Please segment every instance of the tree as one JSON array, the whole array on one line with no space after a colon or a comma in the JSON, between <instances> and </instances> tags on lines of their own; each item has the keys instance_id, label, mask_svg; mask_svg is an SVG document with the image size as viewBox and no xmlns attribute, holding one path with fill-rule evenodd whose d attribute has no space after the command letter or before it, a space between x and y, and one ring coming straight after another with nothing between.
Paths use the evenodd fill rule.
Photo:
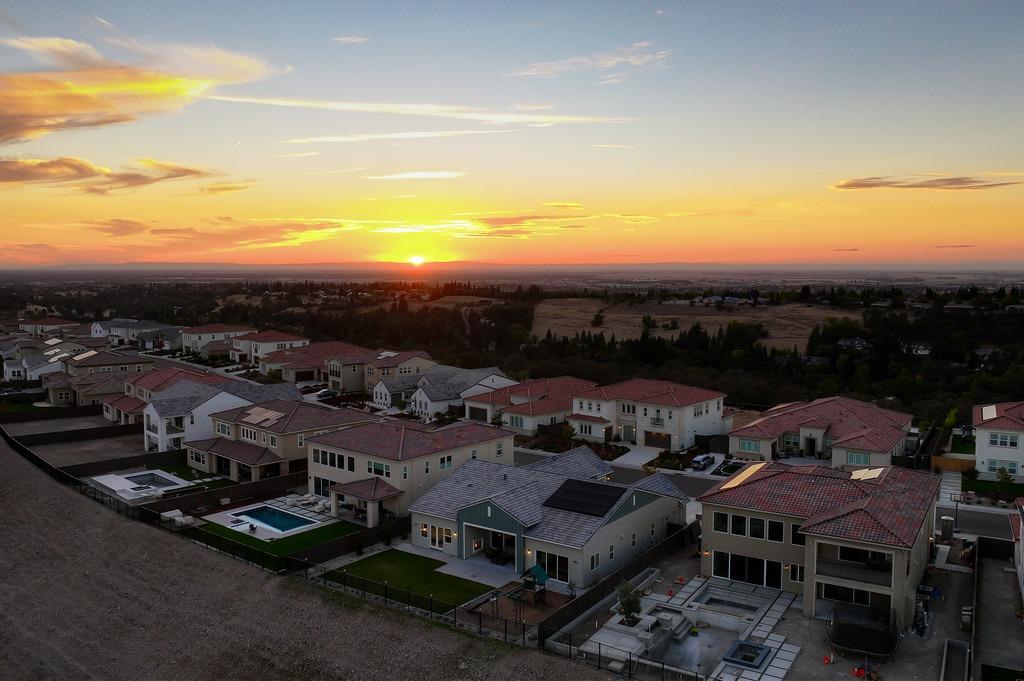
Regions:
<instances>
[{"instance_id":1,"label":"tree","mask_svg":"<svg viewBox=\"0 0 1024 681\"><path fill-rule=\"evenodd\" d=\"M504 425L503 415L498 411L496 409L490 421L491 425L495 426L500 427Z\"/></svg>"},{"instance_id":2,"label":"tree","mask_svg":"<svg viewBox=\"0 0 1024 681\"><path fill-rule=\"evenodd\" d=\"M591 321L591 326L598 327L602 326L604 319L604 315L600 312L596 312Z\"/></svg>"},{"instance_id":3,"label":"tree","mask_svg":"<svg viewBox=\"0 0 1024 681\"><path fill-rule=\"evenodd\" d=\"M998 498L1002 500L1007 500L1011 488L1014 480L1014 477L1009 473L1005 467L1000 467L996 472L996 487Z\"/></svg>"},{"instance_id":4,"label":"tree","mask_svg":"<svg viewBox=\"0 0 1024 681\"><path fill-rule=\"evenodd\" d=\"M632 584L627 581L622 581L616 589L619 602L619 607L620 611L623 616L623 623L628 626L632 626L636 624L641 608L641 600L638 592Z\"/></svg>"}]
</instances>

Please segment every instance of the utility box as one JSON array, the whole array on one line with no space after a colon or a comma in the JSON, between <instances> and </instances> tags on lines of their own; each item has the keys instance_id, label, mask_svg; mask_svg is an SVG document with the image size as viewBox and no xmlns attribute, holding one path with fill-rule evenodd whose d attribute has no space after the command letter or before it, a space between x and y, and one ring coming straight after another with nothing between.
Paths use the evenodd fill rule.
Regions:
<instances>
[{"instance_id":1,"label":"utility box","mask_svg":"<svg viewBox=\"0 0 1024 681\"><path fill-rule=\"evenodd\" d=\"M954 518L949 516L942 516L940 519L940 535L943 540L950 540L953 538L954 526Z\"/></svg>"}]
</instances>

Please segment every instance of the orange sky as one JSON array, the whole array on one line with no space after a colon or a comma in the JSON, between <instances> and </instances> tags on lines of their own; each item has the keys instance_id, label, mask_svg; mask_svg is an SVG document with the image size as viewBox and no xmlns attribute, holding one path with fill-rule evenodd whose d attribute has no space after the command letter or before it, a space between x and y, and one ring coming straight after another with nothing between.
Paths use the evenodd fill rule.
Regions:
<instances>
[{"instance_id":1,"label":"orange sky","mask_svg":"<svg viewBox=\"0 0 1024 681\"><path fill-rule=\"evenodd\" d=\"M571 15L539 5L504 10L500 22L470 16L481 42L466 43L445 13L419 17L422 31L392 27L386 8L332 9L311 28L292 13L247 17L218 6L201 30L178 18L174 9L93 2L92 11L0 17L0 262L10 265L169 261L265 263L449 260L513 263L647 262L959 265L1024 263L1024 167L1020 163L1020 89L1004 87L1020 68L1002 52L1012 44L1011 18L963 16L960 53L947 55L936 46L946 27L903 9L887 19L915 27L898 41L881 18L832 16L838 9L775 26L794 35L759 45L754 20L723 9L615 9L616 16ZM889 70L848 62L866 39ZM821 40L834 21L861 22L859 42L841 35ZM945 75L926 79L915 54Z\"/></svg>"}]
</instances>

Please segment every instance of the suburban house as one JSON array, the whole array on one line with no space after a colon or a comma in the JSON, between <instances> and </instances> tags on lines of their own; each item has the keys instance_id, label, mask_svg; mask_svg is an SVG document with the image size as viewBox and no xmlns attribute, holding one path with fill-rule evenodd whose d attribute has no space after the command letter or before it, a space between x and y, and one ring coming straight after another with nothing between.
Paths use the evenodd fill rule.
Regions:
<instances>
[{"instance_id":1,"label":"suburban house","mask_svg":"<svg viewBox=\"0 0 1024 681\"><path fill-rule=\"evenodd\" d=\"M231 378L218 374L203 373L193 370L173 367L154 370L140 374L132 374L125 380L122 393L104 400L104 415L106 419L118 424L129 424L143 421L143 409L153 397L181 381L211 385L235 382Z\"/></svg>"},{"instance_id":2,"label":"suburban house","mask_svg":"<svg viewBox=\"0 0 1024 681\"><path fill-rule=\"evenodd\" d=\"M975 431L975 464L980 479L995 480L999 468L1005 468L1017 483L1024 481L1024 402L1012 402L984 405L976 405L973 409L973 424Z\"/></svg>"},{"instance_id":3,"label":"suburban house","mask_svg":"<svg viewBox=\"0 0 1024 681\"><path fill-rule=\"evenodd\" d=\"M152 394L143 403L141 412L144 425L145 451L158 452L182 449L184 442L214 437L214 427L210 415L231 409L274 400L301 400L301 395L293 384L262 385L238 381L215 383L185 379ZM137 400L140 398L121 396L127 399Z\"/></svg>"},{"instance_id":4,"label":"suburban house","mask_svg":"<svg viewBox=\"0 0 1024 681\"><path fill-rule=\"evenodd\" d=\"M258 365L261 359L271 353L276 351L308 346L310 342L307 338L293 334L272 330L268 330L233 337L231 341L230 357L233 362L254 364Z\"/></svg>"},{"instance_id":5,"label":"suburban house","mask_svg":"<svg viewBox=\"0 0 1024 681\"><path fill-rule=\"evenodd\" d=\"M561 376L556 378L534 379L496 389L474 386L462 392L465 409L465 418L471 421L490 423L495 419L495 415L500 415L505 426L517 433L527 435L536 435L539 426L563 423L572 410L572 394L595 387L597 383L570 376Z\"/></svg>"},{"instance_id":6,"label":"suburban house","mask_svg":"<svg viewBox=\"0 0 1024 681\"><path fill-rule=\"evenodd\" d=\"M117 371L124 372L141 372L148 371L152 368L153 360L146 357L101 350L88 350L88 351L66 358L62 360L65 368L65 372L72 376L94 373L101 373Z\"/></svg>"},{"instance_id":7,"label":"suburban house","mask_svg":"<svg viewBox=\"0 0 1024 681\"><path fill-rule=\"evenodd\" d=\"M48 394L48 402L53 406L86 406L99 405L123 395L125 380L139 374L122 371L87 373L75 376L62 372L53 373L43 377L43 385Z\"/></svg>"},{"instance_id":8,"label":"suburban house","mask_svg":"<svg viewBox=\"0 0 1024 681\"><path fill-rule=\"evenodd\" d=\"M802 594L805 616L826 615L833 601L861 605L890 621L892 616L908 626L913 620L916 591L929 560L934 528L934 513L940 482L938 476L894 466L847 471L816 465L795 465L768 461L749 464L702 495L702 574Z\"/></svg>"},{"instance_id":9,"label":"suburban house","mask_svg":"<svg viewBox=\"0 0 1024 681\"><path fill-rule=\"evenodd\" d=\"M447 404L454 403L461 405L460 393L471 386L487 381L492 383L515 384L496 367L480 369L465 369L444 365L434 365L421 374L410 374L383 377L378 380L371 391L372 407L383 410L396 409L400 411L410 411L422 416L432 416L439 411L444 414L448 413ZM418 405L413 404L413 394L420 392ZM431 406L435 407L435 411L426 411ZM436 397L432 400L428 397L428 393Z\"/></svg>"},{"instance_id":10,"label":"suburban house","mask_svg":"<svg viewBox=\"0 0 1024 681\"><path fill-rule=\"evenodd\" d=\"M235 337L257 332L256 329L243 325L215 323L205 325L185 328L181 330L181 344L183 349L195 353L200 352L208 343L216 341L229 341ZM226 347L230 351L230 342Z\"/></svg>"},{"instance_id":11,"label":"suburban house","mask_svg":"<svg viewBox=\"0 0 1024 681\"><path fill-rule=\"evenodd\" d=\"M673 526L685 526L687 497L662 473L646 477L628 485L600 481L591 475L603 462L590 451L575 455L576 459L591 458L589 466L578 460L564 470L546 460L525 466L506 466L479 459L467 461L410 505L413 545L437 550L459 559L485 561L509 566L509 580L516 579L535 565L540 565L549 577L548 585L567 590L589 587L663 540Z\"/></svg>"},{"instance_id":12,"label":"suburban house","mask_svg":"<svg viewBox=\"0 0 1024 681\"><path fill-rule=\"evenodd\" d=\"M36 337L47 335L58 335L62 330L79 326L78 322L70 321L54 317L43 317L45 318L30 320L21 320L19 323L19 328Z\"/></svg>"},{"instance_id":13,"label":"suburban house","mask_svg":"<svg viewBox=\"0 0 1024 681\"><path fill-rule=\"evenodd\" d=\"M912 415L883 408L873 404L845 397L828 397L812 401L782 404L762 413L758 419L729 433L729 452L737 458L756 461L777 459L781 456L798 455L830 460L834 468L877 467L891 465L892 457L904 454L906 438L912 423Z\"/></svg>"},{"instance_id":14,"label":"suburban house","mask_svg":"<svg viewBox=\"0 0 1024 681\"><path fill-rule=\"evenodd\" d=\"M185 441L189 466L199 471L221 475L240 482L252 481L303 470L308 466L305 442L308 438L345 428L377 418L367 413L349 409L334 409L301 401L278 399L226 410L211 415L214 432L213 438Z\"/></svg>"},{"instance_id":15,"label":"suburban house","mask_svg":"<svg viewBox=\"0 0 1024 681\"><path fill-rule=\"evenodd\" d=\"M430 419L439 414L444 415L456 411L461 415L463 411L463 394L480 394L499 388L515 385L516 381L509 378L495 366L479 369L456 369L454 373L448 373L439 365L430 371L418 383L417 388L408 399L408 411L424 419Z\"/></svg>"},{"instance_id":16,"label":"suburban house","mask_svg":"<svg viewBox=\"0 0 1024 681\"><path fill-rule=\"evenodd\" d=\"M312 343L290 349L276 350L263 357L259 363L261 373L268 375L278 375L284 380L292 382L325 381L330 359L340 353L347 353L353 349L364 350L338 340ZM359 365L358 374L360 381L358 390L362 390L362 365Z\"/></svg>"},{"instance_id":17,"label":"suburban house","mask_svg":"<svg viewBox=\"0 0 1024 681\"><path fill-rule=\"evenodd\" d=\"M91 324L90 335L94 338L105 340L111 347L129 346L150 349L154 349L177 346L180 340L180 328L175 326L152 320L140 320L124 318L96 321Z\"/></svg>"},{"instance_id":18,"label":"suburban house","mask_svg":"<svg viewBox=\"0 0 1024 681\"><path fill-rule=\"evenodd\" d=\"M314 437L308 441L310 493L330 498L332 514L338 516L344 511L374 527L382 517L404 516L408 513L409 505L439 481L449 476L454 468L471 459L484 459L513 467L513 433L496 427L460 422L433 429L418 423L398 421L381 421Z\"/></svg>"},{"instance_id":19,"label":"suburban house","mask_svg":"<svg viewBox=\"0 0 1024 681\"><path fill-rule=\"evenodd\" d=\"M637 378L572 394L573 410L567 419L579 437L596 442L621 441L669 450L683 450L694 446L696 435L718 435L723 433L723 414L725 394L717 391L659 380Z\"/></svg>"},{"instance_id":20,"label":"suburban house","mask_svg":"<svg viewBox=\"0 0 1024 681\"><path fill-rule=\"evenodd\" d=\"M401 351L379 350L376 355L368 360L364 367L365 374L364 383L366 387L374 385L378 379L392 376L415 375L421 374L438 364L427 353L423 351Z\"/></svg>"},{"instance_id":21,"label":"suburban house","mask_svg":"<svg viewBox=\"0 0 1024 681\"><path fill-rule=\"evenodd\" d=\"M328 358L325 362L330 388L343 393L363 392L366 388L365 375L365 366L367 362L376 357L377 351L345 343L339 343L339 350Z\"/></svg>"}]
</instances>

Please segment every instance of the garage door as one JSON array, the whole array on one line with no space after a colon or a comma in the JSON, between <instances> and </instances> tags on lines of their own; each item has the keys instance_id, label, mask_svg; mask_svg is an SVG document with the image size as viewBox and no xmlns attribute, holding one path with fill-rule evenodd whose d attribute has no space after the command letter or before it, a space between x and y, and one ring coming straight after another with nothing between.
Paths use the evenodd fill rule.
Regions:
<instances>
[{"instance_id":1,"label":"garage door","mask_svg":"<svg viewBox=\"0 0 1024 681\"><path fill-rule=\"evenodd\" d=\"M295 381L310 381L315 380L315 371L311 370L306 371L300 371L296 372L295 377Z\"/></svg>"},{"instance_id":2,"label":"garage door","mask_svg":"<svg viewBox=\"0 0 1024 681\"><path fill-rule=\"evenodd\" d=\"M469 419L475 421L483 422L487 422L487 411L485 408L475 407L469 407Z\"/></svg>"},{"instance_id":3,"label":"garage door","mask_svg":"<svg viewBox=\"0 0 1024 681\"><path fill-rule=\"evenodd\" d=\"M664 433L658 433L649 431L645 431L645 435L644 444L647 446L657 447L665 449L669 449L671 446L671 438L670 434Z\"/></svg>"}]
</instances>

